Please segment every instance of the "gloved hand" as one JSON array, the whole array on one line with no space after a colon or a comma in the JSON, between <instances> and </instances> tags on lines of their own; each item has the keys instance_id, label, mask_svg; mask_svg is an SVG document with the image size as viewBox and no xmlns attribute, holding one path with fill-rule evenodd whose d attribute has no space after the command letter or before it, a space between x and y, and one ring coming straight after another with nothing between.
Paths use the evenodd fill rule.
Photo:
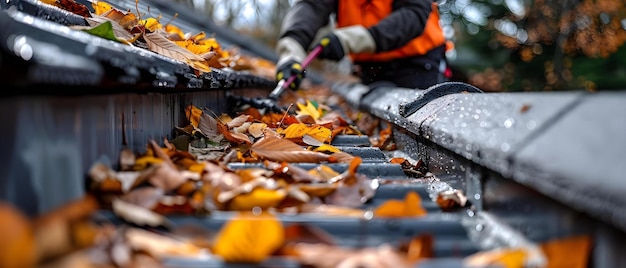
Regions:
<instances>
[{"instance_id":1,"label":"gloved hand","mask_svg":"<svg viewBox=\"0 0 626 268\"><path fill-rule=\"evenodd\" d=\"M296 76L292 83L287 86L294 91L298 89L302 81L305 77L305 72L302 67L300 63L296 60L290 59L278 66L276 76L276 81L284 80L288 80L292 75Z\"/></svg>"},{"instance_id":2,"label":"gloved hand","mask_svg":"<svg viewBox=\"0 0 626 268\"><path fill-rule=\"evenodd\" d=\"M356 25L353 26L338 28L321 38L317 45L322 45L323 49L318 58L338 61L348 54L352 53L375 52L376 48L375 41L367 29L364 26Z\"/></svg>"},{"instance_id":3,"label":"gloved hand","mask_svg":"<svg viewBox=\"0 0 626 268\"><path fill-rule=\"evenodd\" d=\"M277 66L276 73L276 81L285 80L289 79L293 73L296 75L294 82L287 86L291 89L294 90L298 89L302 81L305 77L305 73L300 63L304 60L306 53L302 46L295 40L289 37L283 37L278 41L276 50L279 56L279 59L276 65Z\"/></svg>"}]
</instances>

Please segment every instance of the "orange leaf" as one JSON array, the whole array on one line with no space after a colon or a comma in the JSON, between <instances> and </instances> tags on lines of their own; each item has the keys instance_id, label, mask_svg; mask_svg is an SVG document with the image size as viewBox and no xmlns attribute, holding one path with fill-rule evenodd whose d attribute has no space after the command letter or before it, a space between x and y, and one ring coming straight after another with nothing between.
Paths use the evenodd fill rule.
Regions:
<instances>
[{"instance_id":1,"label":"orange leaf","mask_svg":"<svg viewBox=\"0 0 626 268\"><path fill-rule=\"evenodd\" d=\"M223 258L225 262L232 263L260 263L276 251L283 244L285 237L283 227L279 220L273 215L265 213L259 215L255 215L250 213L240 213L224 225L217 235L213 249L214 253Z\"/></svg>"},{"instance_id":2,"label":"orange leaf","mask_svg":"<svg viewBox=\"0 0 626 268\"><path fill-rule=\"evenodd\" d=\"M527 252L523 249L497 249L495 250L485 251L479 252L469 256L465 258L464 264L470 267L490 267L496 265L497 267L510 268L514 268L525 267L525 263L527 255Z\"/></svg>"},{"instance_id":3,"label":"orange leaf","mask_svg":"<svg viewBox=\"0 0 626 268\"><path fill-rule=\"evenodd\" d=\"M230 130L226 124L220 121L217 121L217 124L219 132L223 135L225 139L231 142L236 144L240 144L245 143L250 144L252 143L250 139L247 135L243 133L239 133L230 131Z\"/></svg>"},{"instance_id":4,"label":"orange leaf","mask_svg":"<svg viewBox=\"0 0 626 268\"><path fill-rule=\"evenodd\" d=\"M251 146L251 150L255 155L268 160L280 162L293 162L316 163L327 161L329 157L327 154L305 150L304 148L291 141L273 136L265 136L256 142Z\"/></svg>"},{"instance_id":5,"label":"orange leaf","mask_svg":"<svg viewBox=\"0 0 626 268\"><path fill-rule=\"evenodd\" d=\"M548 260L548 268L553 267L565 267L578 268L587 267L592 241L588 235L582 235L573 237L549 241L541 245L541 248Z\"/></svg>"},{"instance_id":6,"label":"orange leaf","mask_svg":"<svg viewBox=\"0 0 626 268\"><path fill-rule=\"evenodd\" d=\"M198 129L200 121L200 116L203 114L202 110L198 108L193 105L188 105L185 109L186 116L187 118L194 127Z\"/></svg>"},{"instance_id":7,"label":"orange leaf","mask_svg":"<svg viewBox=\"0 0 626 268\"><path fill-rule=\"evenodd\" d=\"M415 217L422 216L427 214L426 210L421 206L421 200L418 194L412 191L407 193L404 200L393 200L395 199L388 200L382 204L374 210L374 215L377 217Z\"/></svg>"}]
</instances>

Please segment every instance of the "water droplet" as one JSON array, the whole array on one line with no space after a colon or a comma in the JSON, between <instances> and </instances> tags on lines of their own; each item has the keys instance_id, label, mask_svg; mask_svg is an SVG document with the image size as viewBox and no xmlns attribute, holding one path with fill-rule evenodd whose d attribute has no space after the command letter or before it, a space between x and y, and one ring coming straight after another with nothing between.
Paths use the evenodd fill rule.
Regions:
<instances>
[{"instance_id":1,"label":"water droplet","mask_svg":"<svg viewBox=\"0 0 626 268\"><path fill-rule=\"evenodd\" d=\"M369 220L373 219L374 215L375 214L371 211L366 211L363 216L364 216L365 220Z\"/></svg>"},{"instance_id":2,"label":"water droplet","mask_svg":"<svg viewBox=\"0 0 626 268\"><path fill-rule=\"evenodd\" d=\"M481 195L477 193L475 194L474 195L474 199L476 200L480 200L481 199Z\"/></svg>"},{"instance_id":3,"label":"water droplet","mask_svg":"<svg viewBox=\"0 0 626 268\"><path fill-rule=\"evenodd\" d=\"M476 231L480 231L479 232L483 230L484 228L485 227L481 224L477 224L475 227Z\"/></svg>"},{"instance_id":4,"label":"water droplet","mask_svg":"<svg viewBox=\"0 0 626 268\"><path fill-rule=\"evenodd\" d=\"M511 146L507 143L502 143L500 147L500 149L504 152L508 152L510 150Z\"/></svg>"},{"instance_id":5,"label":"water droplet","mask_svg":"<svg viewBox=\"0 0 626 268\"><path fill-rule=\"evenodd\" d=\"M514 119L512 118L507 118L504 122L504 126L505 128L509 128L513 126L514 122Z\"/></svg>"}]
</instances>

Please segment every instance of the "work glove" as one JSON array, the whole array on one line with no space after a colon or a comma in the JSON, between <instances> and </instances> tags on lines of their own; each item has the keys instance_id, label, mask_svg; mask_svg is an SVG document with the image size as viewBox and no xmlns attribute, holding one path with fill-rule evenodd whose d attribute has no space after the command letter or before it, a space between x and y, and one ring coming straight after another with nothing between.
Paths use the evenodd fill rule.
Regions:
<instances>
[{"instance_id":1,"label":"work glove","mask_svg":"<svg viewBox=\"0 0 626 268\"><path fill-rule=\"evenodd\" d=\"M276 65L277 66L276 73L276 81L285 80L289 79L292 75L296 75L296 77L292 83L287 87L293 90L297 90L305 76L305 72L301 65L301 63L306 56L306 52L300 44L295 39L288 37L282 37L277 44L276 49L279 59Z\"/></svg>"},{"instance_id":2,"label":"work glove","mask_svg":"<svg viewBox=\"0 0 626 268\"><path fill-rule=\"evenodd\" d=\"M292 83L291 82L287 87L293 90L297 90L299 87L302 81L305 77L305 73L301 65L298 61L292 59L291 58L277 67L276 81L284 80L288 80L292 75L295 75L295 78Z\"/></svg>"},{"instance_id":3,"label":"work glove","mask_svg":"<svg viewBox=\"0 0 626 268\"><path fill-rule=\"evenodd\" d=\"M322 45L323 49L318 58L338 61L347 55L353 53L375 52L376 46L374 39L366 28L360 25L338 28L321 38L317 45Z\"/></svg>"}]
</instances>

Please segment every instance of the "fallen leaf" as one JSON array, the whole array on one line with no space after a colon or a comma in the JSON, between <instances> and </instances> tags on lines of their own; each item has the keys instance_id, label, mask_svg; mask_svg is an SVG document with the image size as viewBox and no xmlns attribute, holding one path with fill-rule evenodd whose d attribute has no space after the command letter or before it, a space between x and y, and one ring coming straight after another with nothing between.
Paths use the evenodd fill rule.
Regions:
<instances>
[{"instance_id":1,"label":"fallen leaf","mask_svg":"<svg viewBox=\"0 0 626 268\"><path fill-rule=\"evenodd\" d=\"M224 259L225 262L232 263L259 263L263 261L267 258L283 245L285 236L282 224L275 216L267 213L262 213L258 215L241 212L224 224L217 235L213 249L214 253Z\"/></svg>"},{"instance_id":2,"label":"fallen leaf","mask_svg":"<svg viewBox=\"0 0 626 268\"><path fill-rule=\"evenodd\" d=\"M436 203L440 206L443 211L449 211L454 208L463 207L467 204L467 197L459 190L455 189L453 190L448 190L437 193Z\"/></svg>"},{"instance_id":3,"label":"fallen leaf","mask_svg":"<svg viewBox=\"0 0 626 268\"><path fill-rule=\"evenodd\" d=\"M133 250L143 251L148 253L152 256L156 256L159 258L169 258L176 257L180 258L205 259L210 257L208 250L196 246L188 241L184 241L177 237L172 237L169 235L163 235L137 228L130 228L125 231L125 236L129 244Z\"/></svg>"},{"instance_id":4,"label":"fallen leaf","mask_svg":"<svg viewBox=\"0 0 626 268\"><path fill-rule=\"evenodd\" d=\"M406 194L404 200L400 200L392 199L386 201L377 207L374 211L374 217L416 217L423 216L427 214L426 210L421 206L421 199L417 193L411 191Z\"/></svg>"},{"instance_id":5,"label":"fallen leaf","mask_svg":"<svg viewBox=\"0 0 626 268\"><path fill-rule=\"evenodd\" d=\"M25 214L11 204L4 202L0 202L0 217L2 220L2 227L0 230L0 267L36 267L37 260L39 252L37 251L39 246L36 242L32 224Z\"/></svg>"},{"instance_id":6,"label":"fallen leaf","mask_svg":"<svg viewBox=\"0 0 626 268\"><path fill-rule=\"evenodd\" d=\"M301 146L291 141L271 136L266 136L251 145L251 151L257 156L268 160L280 162L284 161L289 162L316 163L327 161L329 157L329 155L323 153L310 151L306 150Z\"/></svg>"},{"instance_id":7,"label":"fallen leaf","mask_svg":"<svg viewBox=\"0 0 626 268\"><path fill-rule=\"evenodd\" d=\"M320 142L324 142L329 140L332 134L331 130L325 127L318 125L309 125L302 123L294 124L289 125L286 129L279 133L283 134L284 138L293 140L299 143L303 143L302 140L304 135L307 135L316 140Z\"/></svg>"},{"instance_id":8,"label":"fallen leaf","mask_svg":"<svg viewBox=\"0 0 626 268\"><path fill-rule=\"evenodd\" d=\"M315 103L309 100L307 100L305 105L301 103L297 103L298 111L297 113L300 115L309 115L315 119L315 120L319 119L322 113L322 112L317 103Z\"/></svg>"},{"instance_id":9,"label":"fallen leaf","mask_svg":"<svg viewBox=\"0 0 626 268\"><path fill-rule=\"evenodd\" d=\"M526 267L525 264L527 253L524 249L511 248L513 249L497 249L485 251L478 252L468 256L464 260L464 265L470 267L490 267L494 266L506 268L515 268Z\"/></svg>"},{"instance_id":10,"label":"fallen leaf","mask_svg":"<svg viewBox=\"0 0 626 268\"><path fill-rule=\"evenodd\" d=\"M241 211L251 210L256 207L263 209L272 208L277 206L286 198L287 194L286 189L274 189L254 188L251 192L247 193L243 193L236 196L229 201L227 208L228 210Z\"/></svg>"},{"instance_id":11,"label":"fallen leaf","mask_svg":"<svg viewBox=\"0 0 626 268\"><path fill-rule=\"evenodd\" d=\"M153 227L164 226L168 226L169 224L166 218L161 215L143 207L131 204L120 199L114 199L112 202L112 210L114 214L128 222L133 223L139 226L149 226Z\"/></svg>"},{"instance_id":12,"label":"fallen leaf","mask_svg":"<svg viewBox=\"0 0 626 268\"><path fill-rule=\"evenodd\" d=\"M589 263L589 257L591 252L592 240L590 236L586 235L579 235L576 236L558 239L541 244L541 249L547 258L548 264L546 267L551 268L565 267L578 268L588 267Z\"/></svg>"},{"instance_id":13,"label":"fallen leaf","mask_svg":"<svg viewBox=\"0 0 626 268\"><path fill-rule=\"evenodd\" d=\"M205 72L209 72L211 71L210 67L201 65L203 64L200 63L206 61L215 56L214 52L206 55L197 55L190 51L178 45L171 40L167 39L165 31L161 30L155 31L157 32L143 34L143 36L149 49L154 52L191 65L201 71Z\"/></svg>"},{"instance_id":14,"label":"fallen leaf","mask_svg":"<svg viewBox=\"0 0 626 268\"><path fill-rule=\"evenodd\" d=\"M258 138L262 137L264 133L264 129L267 128L267 125L268 124L256 122L258 123L253 123L248 127L248 131L251 136L255 138Z\"/></svg>"}]
</instances>

